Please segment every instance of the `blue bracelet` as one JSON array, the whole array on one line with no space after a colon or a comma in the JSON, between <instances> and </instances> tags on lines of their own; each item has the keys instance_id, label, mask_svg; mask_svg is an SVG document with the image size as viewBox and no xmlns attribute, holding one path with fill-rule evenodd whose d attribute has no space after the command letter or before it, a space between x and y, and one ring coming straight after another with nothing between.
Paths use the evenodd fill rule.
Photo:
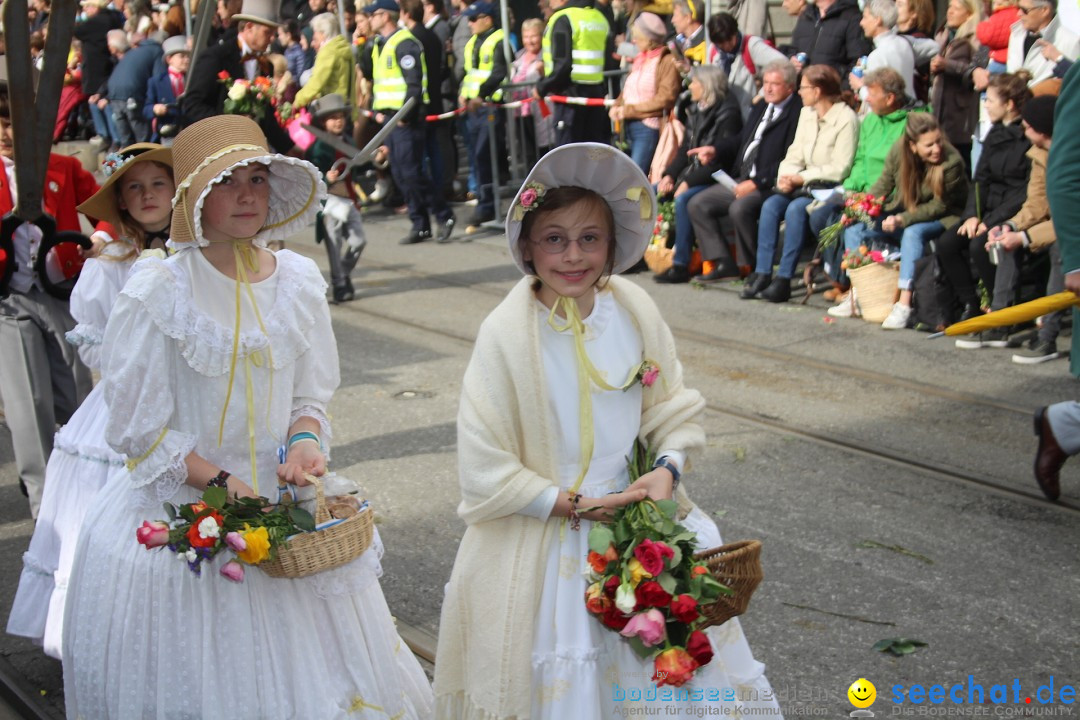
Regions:
<instances>
[{"instance_id":1,"label":"blue bracelet","mask_svg":"<svg viewBox=\"0 0 1080 720\"><path fill-rule=\"evenodd\" d=\"M289 438L288 445L289 449L296 443L305 440L311 440L319 444L320 448L322 447L321 439L315 433L308 431L303 431L294 434Z\"/></svg>"}]
</instances>

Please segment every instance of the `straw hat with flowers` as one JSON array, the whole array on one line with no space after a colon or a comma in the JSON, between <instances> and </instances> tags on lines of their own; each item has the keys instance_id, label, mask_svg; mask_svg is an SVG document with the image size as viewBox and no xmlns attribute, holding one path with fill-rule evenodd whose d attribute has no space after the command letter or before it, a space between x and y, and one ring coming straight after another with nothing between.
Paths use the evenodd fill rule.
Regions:
<instances>
[{"instance_id":1,"label":"straw hat with flowers","mask_svg":"<svg viewBox=\"0 0 1080 720\"><path fill-rule=\"evenodd\" d=\"M142 162L155 162L172 167L172 153L170 149L154 143L137 143L124 148L118 152L107 155L101 171L105 178L99 190L90 198L77 207L78 211L90 217L105 221L119 228L122 223L122 217L118 202L116 183L133 167Z\"/></svg>"},{"instance_id":2,"label":"straw hat with flowers","mask_svg":"<svg viewBox=\"0 0 1080 720\"><path fill-rule=\"evenodd\" d=\"M253 239L255 245L265 247L267 242L286 239L307 227L314 219L326 194L326 189L316 168L306 161L271 152L262 130L252 119L236 115L221 115L202 120L184 129L177 137L172 147L174 171L177 189L174 199L170 243L176 246L191 244L202 247L209 244L203 233L201 222L202 206L213 185L223 180L236 168L252 164L262 164L268 168L270 191L269 212L266 223Z\"/></svg>"}]
</instances>

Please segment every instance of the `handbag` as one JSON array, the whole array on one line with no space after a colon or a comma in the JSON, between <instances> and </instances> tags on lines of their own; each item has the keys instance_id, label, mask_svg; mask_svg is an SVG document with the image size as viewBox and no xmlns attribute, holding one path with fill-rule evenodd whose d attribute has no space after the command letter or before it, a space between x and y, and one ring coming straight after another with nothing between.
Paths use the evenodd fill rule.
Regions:
<instances>
[{"instance_id":1,"label":"handbag","mask_svg":"<svg viewBox=\"0 0 1080 720\"><path fill-rule=\"evenodd\" d=\"M673 109L662 123L657 146L650 165L649 182L655 185L662 178L666 169L675 158L682 144L685 134L685 126L676 117Z\"/></svg>"}]
</instances>

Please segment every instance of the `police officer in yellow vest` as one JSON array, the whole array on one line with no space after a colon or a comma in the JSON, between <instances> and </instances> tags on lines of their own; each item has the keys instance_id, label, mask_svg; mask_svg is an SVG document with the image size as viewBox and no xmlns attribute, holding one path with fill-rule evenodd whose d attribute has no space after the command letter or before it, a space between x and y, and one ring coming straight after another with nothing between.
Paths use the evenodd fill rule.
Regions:
<instances>
[{"instance_id":1,"label":"police officer in yellow vest","mask_svg":"<svg viewBox=\"0 0 1080 720\"><path fill-rule=\"evenodd\" d=\"M576 97L603 98L608 90L602 71L614 67L612 34L608 22L602 13L593 7L593 0L550 0L549 4L555 11L549 19L543 40L542 51L546 76L538 83L535 96L564 95ZM611 128L606 109L602 106L594 107L556 103L554 109L557 145L587 141L611 143Z\"/></svg>"},{"instance_id":2,"label":"police officer in yellow vest","mask_svg":"<svg viewBox=\"0 0 1080 720\"><path fill-rule=\"evenodd\" d=\"M373 30L378 33L372 52L373 109L377 113L376 122L384 122L403 106L408 98L416 98L417 105L392 132L387 141L393 178L406 201L412 226L409 235L401 240L400 244L414 244L430 239L432 235L429 213L434 214L439 224L439 239L443 241L449 237L454 225L454 216L441 193L433 192L431 181L422 165L426 130L423 109L428 100L426 73L422 47L408 29L398 27L399 5L393 0L377 0L364 8L364 13L370 16Z\"/></svg>"},{"instance_id":3,"label":"police officer in yellow vest","mask_svg":"<svg viewBox=\"0 0 1080 720\"><path fill-rule=\"evenodd\" d=\"M481 0L470 5L463 12L473 34L464 49L465 74L460 90L460 102L466 109L466 128L473 142L467 144L470 151L469 162L479 184L478 203L466 229L467 235L476 232L482 223L495 219L491 141L496 143L495 153L501 168L505 166L505 150L503 116L501 111L484 107L484 101L499 101L502 97L501 86L508 73L504 45L506 41L503 30L497 27L497 8L493 3ZM493 114L495 122L489 124L489 114Z\"/></svg>"}]
</instances>

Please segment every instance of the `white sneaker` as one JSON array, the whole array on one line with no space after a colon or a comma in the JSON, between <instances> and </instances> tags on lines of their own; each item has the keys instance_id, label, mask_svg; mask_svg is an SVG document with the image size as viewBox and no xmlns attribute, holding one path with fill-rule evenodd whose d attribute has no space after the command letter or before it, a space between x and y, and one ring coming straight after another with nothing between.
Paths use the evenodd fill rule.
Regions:
<instances>
[{"instance_id":1,"label":"white sneaker","mask_svg":"<svg viewBox=\"0 0 1080 720\"><path fill-rule=\"evenodd\" d=\"M881 327L884 329L906 329L912 312L912 308L897 302L893 306L889 315L883 322Z\"/></svg>"},{"instance_id":2,"label":"white sneaker","mask_svg":"<svg viewBox=\"0 0 1080 720\"><path fill-rule=\"evenodd\" d=\"M827 309L827 314L833 317L842 318L852 318L858 316L857 301L854 290L852 289L840 296L837 304Z\"/></svg>"},{"instance_id":3,"label":"white sneaker","mask_svg":"<svg viewBox=\"0 0 1080 720\"><path fill-rule=\"evenodd\" d=\"M389 192L389 181L380 178L376 183L376 185L372 193L369 195L369 199L373 202L379 202L384 199Z\"/></svg>"}]
</instances>

